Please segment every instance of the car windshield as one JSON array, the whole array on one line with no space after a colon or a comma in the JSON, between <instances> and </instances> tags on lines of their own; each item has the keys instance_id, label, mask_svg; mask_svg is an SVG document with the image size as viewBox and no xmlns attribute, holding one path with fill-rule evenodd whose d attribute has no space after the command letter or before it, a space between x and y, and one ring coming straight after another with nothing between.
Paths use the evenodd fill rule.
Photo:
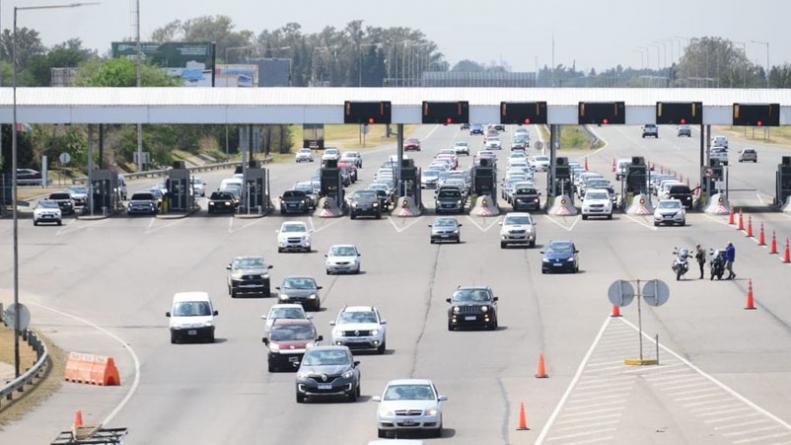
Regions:
<instances>
[{"instance_id":1,"label":"car windshield","mask_svg":"<svg viewBox=\"0 0 791 445\"><path fill-rule=\"evenodd\" d=\"M54 193L50 194L49 199L58 200L66 200L71 198L71 196L67 193Z\"/></svg>"},{"instance_id":2,"label":"car windshield","mask_svg":"<svg viewBox=\"0 0 791 445\"><path fill-rule=\"evenodd\" d=\"M658 206L659 209L677 209L681 208L681 202L677 201L660 201L659 205Z\"/></svg>"},{"instance_id":3,"label":"car windshield","mask_svg":"<svg viewBox=\"0 0 791 445\"><path fill-rule=\"evenodd\" d=\"M40 208L58 208L58 204L56 202L52 201L39 201L37 206Z\"/></svg>"},{"instance_id":4,"label":"car windshield","mask_svg":"<svg viewBox=\"0 0 791 445\"><path fill-rule=\"evenodd\" d=\"M333 246L330 252L332 256L340 256L344 257L349 256L356 256L356 249L352 246Z\"/></svg>"},{"instance_id":5,"label":"car windshield","mask_svg":"<svg viewBox=\"0 0 791 445\"><path fill-rule=\"evenodd\" d=\"M596 200L608 200L609 198L609 194L605 192L589 192L588 194L587 192L585 199Z\"/></svg>"},{"instance_id":6,"label":"car windshield","mask_svg":"<svg viewBox=\"0 0 791 445\"><path fill-rule=\"evenodd\" d=\"M283 198L304 198L305 194L303 191L291 190L289 191L285 191L283 194Z\"/></svg>"},{"instance_id":7,"label":"car windshield","mask_svg":"<svg viewBox=\"0 0 791 445\"><path fill-rule=\"evenodd\" d=\"M332 366L349 365L351 360L345 350L341 349L313 349L307 351L303 359L302 364L308 366Z\"/></svg>"},{"instance_id":8,"label":"car windshield","mask_svg":"<svg viewBox=\"0 0 791 445\"><path fill-rule=\"evenodd\" d=\"M374 183L369 186L369 189L374 190L380 190L385 191L388 189L387 185L379 183Z\"/></svg>"},{"instance_id":9,"label":"car windshield","mask_svg":"<svg viewBox=\"0 0 791 445\"><path fill-rule=\"evenodd\" d=\"M548 246L548 251L555 253L571 253L573 249L573 244L568 241L559 241L557 242L551 242Z\"/></svg>"},{"instance_id":10,"label":"car windshield","mask_svg":"<svg viewBox=\"0 0 791 445\"><path fill-rule=\"evenodd\" d=\"M234 196L229 193L223 192L213 192L210 197L210 200L231 200Z\"/></svg>"},{"instance_id":11,"label":"car windshield","mask_svg":"<svg viewBox=\"0 0 791 445\"><path fill-rule=\"evenodd\" d=\"M372 311L343 311L339 316L339 324L348 323L377 323L376 314Z\"/></svg>"},{"instance_id":12,"label":"car windshield","mask_svg":"<svg viewBox=\"0 0 791 445\"><path fill-rule=\"evenodd\" d=\"M305 225L301 224L284 224L282 227L281 232L288 233L293 233L306 232L307 230Z\"/></svg>"},{"instance_id":13,"label":"car windshield","mask_svg":"<svg viewBox=\"0 0 791 445\"><path fill-rule=\"evenodd\" d=\"M457 225L457 221L451 218L439 218L434 221L433 224L434 227L453 227Z\"/></svg>"},{"instance_id":14,"label":"car windshield","mask_svg":"<svg viewBox=\"0 0 791 445\"><path fill-rule=\"evenodd\" d=\"M411 138L406 140L406 143L411 144L415 144L419 142L419 140L417 139Z\"/></svg>"},{"instance_id":15,"label":"car windshield","mask_svg":"<svg viewBox=\"0 0 791 445\"><path fill-rule=\"evenodd\" d=\"M487 302L491 300L491 295L487 289L460 289L453 293L452 301L457 302Z\"/></svg>"},{"instance_id":16,"label":"car windshield","mask_svg":"<svg viewBox=\"0 0 791 445\"><path fill-rule=\"evenodd\" d=\"M549 158L545 156L537 156L534 158L536 161L543 162L548 162L549 160Z\"/></svg>"},{"instance_id":17,"label":"car windshield","mask_svg":"<svg viewBox=\"0 0 791 445\"><path fill-rule=\"evenodd\" d=\"M434 400L435 398L434 392L431 386L423 384L415 385L392 385L387 387L383 398L385 401L402 400Z\"/></svg>"},{"instance_id":18,"label":"car windshield","mask_svg":"<svg viewBox=\"0 0 791 445\"><path fill-rule=\"evenodd\" d=\"M278 325L273 328L270 335L271 340L278 341L312 340L315 337L312 325L306 324L285 324L281 325Z\"/></svg>"},{"instance_id":19,"label":"car windshield","mask_svg":"<svg viewBox=\"0 0 791 445\"><path fill-rule=\"evenodd\" d=\"M461 196L460 192L457 190L441 190L438 194L439 199L440 198L460 198Z\"/></svg>"},{"instance_id":20,"label":"car windshield","mask_svg":"<svg viewBox=\"0 0 791 445\"><path fill-rule=\"evenodd\" d=\"M289 289L301 289L305 290L312 289L316 289L316 285L315 281L311 278L303 277L291 277L289 278L285 278L283 282L283 287Z\"/></svg>"},{"instance_id":21,"label":"car windshield","mask_svg":"<svg viewBox=\"0 0 791 445\"><path fill-rule=\"evenodd\" d=\"M74 193L86 194L87 192L87 188L82 186L72 186L74 187L69 187L68 190Z\"/></svg>"},{"instance_id":22,"label":"car windshield","mask_svg":"<svg viewBox=\"0 0 791 445\"><path fill-rule=\"evenodd\" d=\"M534 188L530 188L524 187L526 188L517 188L516 190L516 194L521 195L537 194L537 192Z\"/></svg>"},{"instance_id":23,"label":"car windshield","mask_svg":"<svg viewBox=\"0 0 791 445\"><path fill-rule=\"evenodd\" d=\"M468 147L468 143L463 141L458 141L460 142L456 142L455 145L457 147Z\"/></svg>"},{"instance_id":24,"label":"car windshield","mask_svg":"<svg viewBox=\"0 0 791 445\"><path fill-rule=\"evenodd\" d=\"M311 193L313 190L313 186L309 183L299 183L295 185L294 190L297 190L306 193Z\"/></svg>"},{"instance_id":25,"label":"car windshield","mask_svg":"<svg viewBox=\"0 0 791 445\"><path fill-rule=\"evenodd\" d=\"M354 193L354 199L376 199L376 192L374 191L358 191Z\"/></svg>"},{"instance_id":26,"label":"car windshield","mask_svg":"<svg viewBox=\"0 0 791 445\"><path fill-rule=\"evenodd\" d=\"M338 154L338 150L337 149L333 149L329 148L325 150L325 154Z\"/></svg>"},{"instance_id":27,"label":"car windshield","mask_svg":"<svg viewBox=\"0 0 791 445\"><path fill-rule=\"evenodd\" d=\"M199 301L197 302L182 302L176 303L171 314L176 317L201 316L211 316L210 304L206 301Z\"/></svg>"},{"instance_id":28,"label":"car windshield","mask_svg":"<svg viewBox=\"0 0 791 445\"><path fill-rule=\"evenodd\" d=\"M237 258L233 260L232 267L234 269L262 269L266 267L265 263L263 258L257 257L250 257L246 258Z\"/></svg>"},{"instance_id":29,"label":"car windshield","mask_svg":"<svg viewBox=\"0 0 791 445\"><path fill-rule=\"evenodd\" d=\"M439 172L435 170L427 170L422 173L423 176L429 178L436 178L439 176Z\"/></svg>"},{"instance_id":30,"label":"car windshield","mask_svg":"<svg viewBox=\"0 0 791 445\"><path fill-rule=\"evenodd\" d=\"M277 307L271 309L268 319L272 320L277 319L305 319L304 309L297 307Z\"/></svg>"},{"instance_id":31,"label":"car windshield","mask_svg":"<svg viewBox=\"0 0 791 445\"><path fill-rule=\"evenodd\" d=\"M132 201L143 200L153 200L154 198L153 194L149 193L136 193L132 195L131 199Z\"/></svg>"},{"instance_id":32,"label":"car windshield","mask_svg":"<svg viewBox=\"0 0 791 445\"><path fill-rule=\"evenodd\" d=\"M299 153L304 154L310 154L312 150L303 148L299 150Z\"/></svg>"},{"instance_id":33,"label":"car windshield","mask_svg":"<svg viewBox=\"0 0 791 445\"><path fill-rule=\"evenodd\" d=\"M507 225L528 225L532 224L530 216L510 216L506 218L504 224Z\"/></svg>"},{"instance_id":34,"label":"car windshield","mask_svg":"<svg viewBox=\"0 0 791 445\"><path fill-rule=\"evenodd\" d=\"M674 186L670 188L670 193L673 194L688 194L692 193L688 186L683 185L685 186Z\"/></svg>"}]
</instances>

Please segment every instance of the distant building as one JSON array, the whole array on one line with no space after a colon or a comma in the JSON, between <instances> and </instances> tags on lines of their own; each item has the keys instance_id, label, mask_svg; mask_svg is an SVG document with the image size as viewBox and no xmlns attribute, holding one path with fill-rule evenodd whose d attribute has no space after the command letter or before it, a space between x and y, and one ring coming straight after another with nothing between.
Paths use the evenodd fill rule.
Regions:
<instances>
[{"instance_id":1,"label":"distant building","mask_svg":"<svg viewBox=\"0 0 791 445\"><path fill-rule=\"evenodd\" d=\"M247 60L247 63L258 64L258 87L284 87L291 86L291 58L252 58Z\"/></svg>"},{"instance_id":2,"label":"distant building","mask_svg":"<svg viewBox=\"0 0 791 445\"><path fill-rule=\"evenodd\" d=\"M51 68L51 78L50 87L70 87L74 86L74 82L78 68L74 67L58 67L54 68Z\"/></svg>"},{"instance_id":3,"label":"distant building","mask_svg":"<svg viewBox=\"0 0 791 445\"><path fill-rule=\"evenodd\" d=\"M527 88L536 87L536 73L528 72L459 72L449 71L447 72L423 72L420 81L420 87L490 87L517 88Z\"/></svg>"}]
</instances>

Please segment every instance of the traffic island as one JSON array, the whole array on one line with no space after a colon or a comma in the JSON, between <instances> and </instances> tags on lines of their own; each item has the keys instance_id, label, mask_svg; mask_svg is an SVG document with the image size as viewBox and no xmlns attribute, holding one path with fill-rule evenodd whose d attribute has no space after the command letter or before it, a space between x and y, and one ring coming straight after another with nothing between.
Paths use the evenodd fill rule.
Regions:
<instances>
[{"instance_id":1,"label":"traffic island","mask_svg":"<svg viewBox=\"0 0 791 445\"><path fill-rule=\"evenodd\" d=\"M782 212L786 214L791 214L791 197L788 197L786 200L785 204L782 209Z\"/></svg>"},{"instance_id":2,"label":"traffic island","mask_svg":"<svg viewBox=\"0 0 791 445\"><path fill-rule=\"evenodd\" d=\"M316 211L315 216L322 218L333 218L342 217L344 214L344 209L337 204L337 200L333 197L330 198L324 197L319 200Z\"/></svg>"},{"instance_id":3,"label":"traffic island","mask_svg":"<svg viewBox=\"0 0 791 445\"><path fill-rule=\"evenodd\" d=\"M559 216L573 216L577 215L578 211L576 207L572 203L570 197L567 195L561 195L554 198L552 204L548 211L548 215Z\"/></svg>"},{"instance_id":4,"label":"traffic island","mask_svg":"<svg viewBox=\"0 0 791 445\"><path fill-rule=\"evenodd\" d=\"M417 205L413 197L401 197L397 199L397 204L392 214L398 217L413 217L421 215L421 210Z\"/></svg>"},{"instance_id":5,"label":"traffic island","mask_svg":"<svg viewBox=\"0 0 791 445\"><path fill-rule=\"evenodd\" d=\"M728 215L730 212L730 208L729 204L725 198L722 194L713 194L709 200L707 205L704 210L706 214L717 215Z\"/></svg>"},{"instance_id":6,"label":"traffic island","mask_svg":"<svg viewBox=\"0 0 791 445\"><path fill-rule=\"evenodd\" d=\"M649 199L645 195L641 194L636 194L632 199L630 204L628 205L626 213L628 215L634 215L641 216L652 215L654 212L653 207Z\"/></svg>"},{"instance_id":7,"label":"traffic island","mask_svg":"<svg viewBox=\"0 0 791 445\"><path fill-rule=\"evenodd\" d=\"M473 216L485 217L498 216L500 211L496 201L489 195L483 195L475 198L472 207L470 211L470 215Z\"/></svg>"}]
</instances>

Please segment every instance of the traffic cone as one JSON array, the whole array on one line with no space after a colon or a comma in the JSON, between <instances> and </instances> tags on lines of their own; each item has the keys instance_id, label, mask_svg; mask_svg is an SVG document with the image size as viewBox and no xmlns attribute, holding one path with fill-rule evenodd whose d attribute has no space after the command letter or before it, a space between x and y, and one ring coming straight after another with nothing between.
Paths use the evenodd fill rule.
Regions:
<instances>
[{"instance_id":1,"label":"traffic cone","mask_svg":"<svg viewBox=\"0 0 791 445\"><path fill-rule=\"evenodd\" d=\"M545 369L545 362L543 352L539 353L539 357L537 369L535 376L537 378L547 378L548 376Z\"/></svg>"},{"instance_id":2,"label":"traffic cone","mask_svg":"<svg viewBox=\"0 0 791 445\"><path fill-rule=\"evenodd\" d=\"M778 252L776 236L775 232L773 229L772 236L770 247L770 254L777 254Z\"/></svg>"},{"instance_id":3,"label":"traffic cone","mask_svg":"<svg viewBox=\"0 0 791 445\"><path fill-rule=\"evenodd\" d=\"M744 309L747 310L755 310L756 308L754 305L754 296L753 294L752 279L748 280L748 288L746 305Z\"/></svg>"},{"instance_id":4,"label":"traffic cone","mask_svg":"<svg viewBox=\"0 0 791 445\"><path fill-rule=\"evenodd\" d=\"M584 159L584 169L585 171L589 171L588 160L588 159L586 156Z\"/></svg>"},{"instance_id":5,"label":"traffic cone","mask_svg":"<svg viewBox=\"0 0 791 445\"><path fill-rule=\"evenodd\" d=\"M80 409L77 409L74 415L73 428L77 429L83 426L82 414Z\"/></svg>"},{"instance_id":6,"label":"traffic cone","mask_svg":"<svg viewBox=\"0 0 791 445\"><path fill-rule=\"evenodd\" d=\"M733 208L730 208L729 211L728 224L731 225L735 224L735 216Z\"/></svg>"},{"instance_id":7,"label":"traffic cone","mask_svg":"<svg viewBox=\"0 0 791 445\"><path fill-rule=\"evenodd\" d=\"M621 317L619 305L613 305L612 308L611 317Z\"/></svg>"},{"instance_id":8,"label":"traffic cone","mask_svg":"<svg viewBox=\"0 0 791 445\"><path fill-rule=\"evenodd\" d=\"M529 430L528 426L527 425L526 414L524 404L524 402L520 402L520 406L518 422L517 430L520 431L524 431Z\"/></svg>"},{"instance_id":9,"label":"traffic cone","mask_svg":"<svg viewBox=\"0 0 791 445\"><path fill-rule=\"evenodd\" d=\"M747 228L746 235L748 238L752 238L753 237L752 220L751 215L748 215L748 223Z\"/></svg>"},{"instance_id":10,"label":"traffic cone","mask_svg":"<svg viewBox=\"0 0 791 445\"><path fill-rule=\"evenodd\" d=\"M764 246L766 245L765 238L764 225L762 222L760 225L758 243L759 246Z\"/></svg>"},{"instance_id":11,"label":"traffic cone","mask_svg":"<svg viewBox=\"0 0 791 445\"><path fill-rule=\"evenodd\" d=\"M739 212L738 226L737 230L741 231L744 230L744 226L743 213L741 208L740 207Z\"/></svg>"},{"instance_id":12,"label":"traffic cone","mask_svg":"<svg viewBox=\"0 0 791 445\"><path fill-rule=\"evenodd\" d=\"M789 240L788 238L786 239L785 248L783 262L786 263L791 263L791 251L789 248Z\"/></svg>"}]
</instances>

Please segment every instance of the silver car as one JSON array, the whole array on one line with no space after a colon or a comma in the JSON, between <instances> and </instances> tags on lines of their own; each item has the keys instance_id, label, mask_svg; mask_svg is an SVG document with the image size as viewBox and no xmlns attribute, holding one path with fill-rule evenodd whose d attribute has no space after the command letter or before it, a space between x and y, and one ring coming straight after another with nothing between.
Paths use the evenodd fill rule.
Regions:
<instances>
[{"instance_id":1,"label":"silver car","mask_svg":"<svg viewBox=\"0 0 791 445\"><path fill-rule=\"evenodd\" d=\"M429 227L431 228L430 243L433 244L443 242L451 242L460 243L460 229L462 226L455 217L437 217Z\"/></svg>"},{"instance_id":2,"label":"silver car","mask_svg":"<svg viewBox=\"0 0 791 445\"><path fill-rule=\"evenodd\" d=\"M325 256L326 257L325 264L327 274L348 273L360 274L360 254L355 245L348 244L346 245L333 245Z\"/></svg>"},{"instance_id":3,"label":"silver car","mask_svg":"<svg viewBox=\"0 0 791 445\"><path fill-rule=\"evenodd\" d=\"M378 402L377 419L378 437L385 438L392 434L400 431L421 432L429 432L435 437L441 437L443 428L443 402L447 401L447 397L439 394L435 386L430 380L422 379L407 379L403 380L393 380L388 383L382 395L373 397L373 401Z\"/></svg>"}]
</instances>

